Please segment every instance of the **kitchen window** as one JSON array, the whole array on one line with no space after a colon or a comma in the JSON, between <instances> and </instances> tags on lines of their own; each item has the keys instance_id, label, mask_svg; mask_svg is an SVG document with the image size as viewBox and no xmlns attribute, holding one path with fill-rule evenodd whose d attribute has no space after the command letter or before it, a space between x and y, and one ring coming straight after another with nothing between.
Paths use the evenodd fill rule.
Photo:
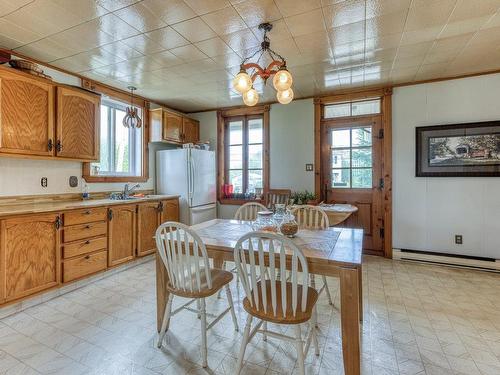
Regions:
<instances>
[{"instance_id":1,"label":"kitchen window","mask_svg":"<svg viewBox=\"0 0 500 375\"><path fill-rule=\"evenodd\" d=\"M90 177L101 177L122 178L134 181L142 176L143 172L143 135L144 121L143 112L139 107L139 115L143 121L143 127L138 129L132 128L127 129L123 126L122 122L125 115L127 104L107 98L102 100L100 111L100 160L90 164Z\"/></svg>"},{"instance_id":2,"label":"kitchen window","mask_svg":"<svg viewBox=\"0 0 500 375\"><path fill-rule=\"evenodd\" d=\"M262 195L267 186L267 179L268 162L267 158L268 132L268 127L267 123L268 113L251 113L220 117L220 122L222 139L219 140L219 169L223 172L219 178L219 182L221 186L219 198L231 200L251 200Z\"/></svg>"}]
</instances>

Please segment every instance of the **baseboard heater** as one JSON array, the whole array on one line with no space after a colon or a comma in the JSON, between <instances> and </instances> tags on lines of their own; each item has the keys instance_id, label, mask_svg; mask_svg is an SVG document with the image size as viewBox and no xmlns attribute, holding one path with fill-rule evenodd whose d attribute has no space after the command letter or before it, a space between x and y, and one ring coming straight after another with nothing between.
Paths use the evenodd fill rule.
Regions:
<instances>
[{"instance_id":1,"label":"baseboard heater","mask_svg":"<svg viewBox=\"0 0 500 375\"><path fill-rule=\"evenodd\" d=\"M470 268L480 270L496 272L500 272L500 260L492 258L478 257L453 254L449 254L432 252L407 249L393 249L393 259L418 262L427 263L463 268Z\"/></svg>"}]
</instances>

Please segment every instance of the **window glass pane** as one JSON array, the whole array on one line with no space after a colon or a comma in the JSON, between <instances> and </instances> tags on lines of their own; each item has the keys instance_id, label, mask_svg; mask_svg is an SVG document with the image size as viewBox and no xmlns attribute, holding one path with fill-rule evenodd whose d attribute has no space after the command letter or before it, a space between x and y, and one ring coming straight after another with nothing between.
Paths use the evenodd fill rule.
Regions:
<instances>
[{"instance_id":1,"label":"window glass pane","mask_svg":"<svg viewBox=\"0 0 500 375\"><path fill-rule=\"evenodd\" d=\"M352 131L352 146L370 146L372 143L372 132L371 127L366 127L362 128L353 128Z\"/></svg>"},{"instance_id":2,"label":"window glass pane","mask_svg":"<svg viewBox=\"0 0 500 375\"><path fill-rule=\"evenodd\" d=\"M324 117L327 118L343 117L350 116L350 103L341 103L339 104L334 104L325 106L325 110Z\"/></svg>"},{"instance_id":3,"label":"window glass pane","mask_svg":"<svg viewBox=\"0 0 500 375\"><path fill-rule=\"evenodd\" d=\"M380 99L376 99L374 100L365 101L357 102L353 102L352 105L352 116L359 116L369 114L373 114L380 113Z\"/></svg>"},{"instance_id":4,"label":"window glass pane","mask_svg":"<svg viewBox=\"0 0 500 375\"><path fill-rule=\"evenodd\" d=\"M333 149L332 152L332 168L349 168L350 166L350 151L349 149L345 150L337 150Z\"/></svg>"},{"instance_id":5,"label":"window glass pane","mask_svg":"<svg viewBox=\"0 0 500 375\"><path fill-rule=\"evenodd\" d=\"M353 168L362 167L367 167L371 168L372 166L372 152L371 148L362 148L358 149L352 149L352 166Z\"/></svg>"},{"instance_id":6,"label":"window glass pane","mask_svg":"<svg viewBox=\"0 0 500 375\"><path fill-rule=\"evenodd\" d=\"M251 169L261 169L262 167L262 146L261 144L259 145L249 145L248 148L248 168Z\"/></svg>"},{"instance_id":7,"label":"window glass pane","mask_svg":"<svg viewBox=\"0 0 500 375\"><path fill-rule=\"evenodd\" d=\"M345 168L347 169L332 169L332 177L331 186L335 188L349 188L350 186L350 169Z\"/></svg>"},{"instance_id":8,"label":"window glass pane","mask_svg":"<svg viewBox=\"0 0 500 375\"><path fill-rule=\"evenodd\" d=\"M243 193L243 174L242 170L230 170L229 173L229 184L233 184L233 192L236 193Z\"/></svg>"},{"instance_id":9,"label":"window glass pane","mask_svg":"<svg viewBox=\"0 0 500 375\"><path fill-rule=\"evenodd\" d=\"M352 187L355 188L372 188L372 170L371 168L367 168L365 169L352 169Z\"/></svg>"},{"instance_id":10,"label":"window glass pane","mask_svg":"<svg viewBox=\"0 0 500 375\"><path fill-rule=\"evenodd\" d=\"M125 115L125 112L120 110L115 110L116 117L115 122L115 171L119 173L130 173L130 133L129 129L125 128L122 123L123 119Z\"/></svg>"},{"instance_id":11,"label":"window glass pane","mask_svg":"<svg viewBox=\"0 0 500 375\"><path fill-rule=\"evenodd\" d=\"M243 154L243 147L241 146L230 146L229 149L229 169L242 169L243 167L243 160L242 162Z\"/></svg>"},{"instance_id":12,"label":"window glass pane","mask_svg":"<svg viewBox=\"0 0 500 375\"><path fill-rule=\"evenodd\" d=\"M263 132L262 127L263 129L262 119L253 119L248 121L248 143L252 144L253 143L262 143L263 141Z\"/></svg>"},{"instance_id":13,"label":"window glass pane","mask_svg":"<svg viewBox=\"0 0 500 375\"><path fill-rule=\"evenodd\" d=\"M350 130L348 129L343 129L341 130L332 130L332 147L349 147L350 145Z\"/></svg>"},{"instance_id":14,"label":"window glass pane","mask_svg":"<svg viewBox=\"0 0 500 375\"><path fill-rule=\"evenodd\" d=\"M233 121L229 123L229 143L230 145L241 144L243 143L243 134L242 129L243 125L242 121Z\"/></svg>"},{"instance_id":15,"label":"window glass pane","mask_svg":"<svg viewBox=\"0 0 500 375\"><path fill-rule=\"evenodd\" d=\"M248 192L252 193L255 192L255 188L261 188L263 187L262 174L262 170L249 170L248 173Z\"/></svg>"},{"instance_id":16,"label":"window glass pane","mask_svg":"<svg viewBox=\"0 0 500 375\"><path fill-rule=\"evenodd\" d=\"M110 125L108 119L110 108L106 106L101 106L101 115L100 138L100 163L96 163L101 171L110 171L111 167L110 162L110 138Z\"/></svg>"}]
</instances>

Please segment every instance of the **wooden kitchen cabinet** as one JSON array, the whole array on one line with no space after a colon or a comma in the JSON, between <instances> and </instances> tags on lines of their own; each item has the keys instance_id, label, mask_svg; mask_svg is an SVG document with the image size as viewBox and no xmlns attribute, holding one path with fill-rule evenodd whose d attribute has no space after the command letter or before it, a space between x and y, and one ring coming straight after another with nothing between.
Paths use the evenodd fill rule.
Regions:
<instances>
[{"instance_id":1,"label":"wooden kitchen cabinet","mask_svg":"<svg viewBox=\"0 0 500 375\"><path fill-rule=\"evenodd\" d=\"M137 256L142 256L150 254L156 251L156 243L154 238L153 238L160 223L160 210L162 205L161 202L150 202L146 203L138 204L137 217Z\"/></svg>"},{"instance_id":2,"label":"wooden kitchen cabinet","mask_svg":"<svg viewBox=\"0 0 500 375\"><path fill-rule=\"evenodd\" d=\"M57 129L56 133L57 139L55 146L56 154L59 157L87 161L93 161L99 159L100 115L100 96L83 90L59 86L57 88Z\"/></svg>"},{"instance_id":3,"label":"wooden kitchen cabinet","mask_svg":"<svg viewBox=\"0 0 500 375\"><path fill-rule=\"evenodd\" d=\"M162 205L161 213L160 218L160 223L163 223L167 221L179 221L179 200L177 199L170 199L172 200L167 200L161 201Z\"/></svg>"},{"instance_id":4,"label":"wooden kitchen cabinet","mask_svg":"<svg viewBox=\"0 0 500 375\"><path fill-rule=\"evenodd\" d=\"M150 119L150 142L165 142L177 144L188 143L195 143L199 141L199 122L195 120L186 117L180 114L162 108L158 108L149 111Z\"/></svg>"},{"instance_id":5,"label":"wooden kitchen cabinet","mask_svg":"<svg viewBox=\"0 0 500 375\"><path fill-rule=\"evenodd\" d=\"M5 154L49 157L54 155L54 86L46 80L37 78L27 74L6 68L0 67L0 153Z\"/></svg>"},{"instance_id":6,"label":"wooden kitchen cabinet","mask_svg":"<svg viewBox=\"0 0 500 375\"><path fill-rule=\"evenodd\" d=\"M136 243L136 233L135 229L136 219L136 205L124 205L122 206L114 206L108 209L108 266L111 267L128 261L133 259L135 255Z\"/></svg>"},{"instance_id":7,"label":"wooden kitchen cabinet","mask_svg":"<svg viewBox=\"0 0 500 375\"><path fill-rule=\"evenodd\" d=\"M200 137L199 136L199 122L196 120L191 119L186 117L183 117L183 143L195 143L199 142Z\"/></svg>"},{"instance_id":8,"label":"wooden kitchen cabinet","mask_svg":"<svg viewBox=\"0 0 500 375\"><path fill-rule=\"evenodd\" d=\"M61 222L59 213L48 213L4 219L0 221L0 301L5 302L17 299L55 286L60 283L60 229Z\"/></svg>"}]
</instances>

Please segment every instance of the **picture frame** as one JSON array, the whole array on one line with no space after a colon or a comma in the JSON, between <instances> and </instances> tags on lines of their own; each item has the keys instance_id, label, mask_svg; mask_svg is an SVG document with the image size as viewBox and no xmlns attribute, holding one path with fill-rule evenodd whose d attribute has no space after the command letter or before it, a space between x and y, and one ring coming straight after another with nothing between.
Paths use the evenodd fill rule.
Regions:
<instances>
[{"instance_id":1,"label":"picture frame","mask_svg":"<svg viewBox=\"0 0 500 375\"><path fill-rule=\"evenodd\" d=\"M416 177L500 177L500 121L488 121L486 122L463 123L457 124L416 127Z\"/></svg>"}]
</instances>

